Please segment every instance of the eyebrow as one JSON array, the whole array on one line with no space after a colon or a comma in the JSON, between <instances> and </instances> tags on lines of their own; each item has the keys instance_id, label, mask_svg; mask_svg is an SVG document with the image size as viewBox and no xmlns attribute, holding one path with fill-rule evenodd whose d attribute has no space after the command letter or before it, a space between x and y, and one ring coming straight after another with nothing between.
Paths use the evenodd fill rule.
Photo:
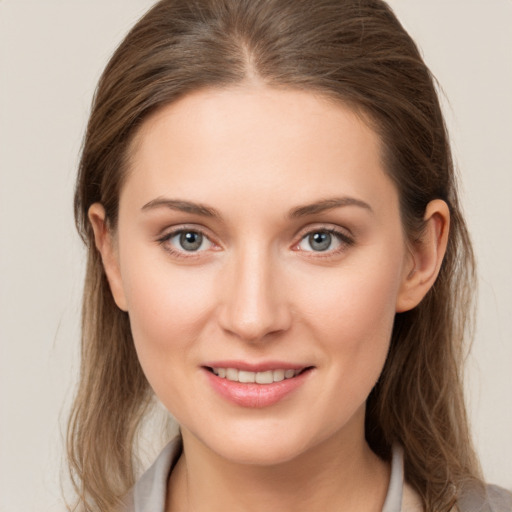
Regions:
<instances>
[{"instance_id":1,"label":"eyebrow","mask_svg":"<svg viewBox=\"0 0 512 512\"><path fill-rule=\"evenodd\" d=\"M295 208L291 211L289 216L292 218L298 218L310 215L318 214L331 209L347 206L355 206L363 208L373 213L371 206L367 203L361 200L351 197L345 197L325 199L314 203Z\"/></svg>"},{"instance_id":2,"label":"eyebrow","mask_svg":"<svg viewBox=\"0 0 512 512\"><path fill-rule=\"evenodd\" d=\"M321 213L328 210L346 206L355 206L363 208L371 212L374 212L369 204L361 200L350 197L342 197L340 198L330 198L306 205L300 206L291 210L289 214L289 218L298 218L310 215ZM161 208L166 208L207 217L216 218L221 218L220 214L214 209L203 204L182 200L159 197L148 202L141 208L143 211Z\"/></svg>"},{"instance_id":3,"label":"eyebrow","mask_svg":"<svg viewBox=\"0 0 512 512\"><path fill-rule=\"evenodd\" d=\"M220 216L218 212L214 209L201 204L182 200L178 200L159 197L159 198L154 199L147 203L141 208L143 211L156 209L159 208L165 208L203 216L215 218Z\"/></svg>"}]
</instances>

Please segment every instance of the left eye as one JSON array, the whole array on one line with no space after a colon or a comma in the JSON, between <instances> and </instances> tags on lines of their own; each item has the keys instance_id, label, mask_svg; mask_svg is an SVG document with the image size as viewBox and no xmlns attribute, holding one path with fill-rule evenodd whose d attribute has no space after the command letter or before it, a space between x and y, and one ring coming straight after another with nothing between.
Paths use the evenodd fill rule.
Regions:
<instances>
[{"instance_id":1,"label":"left eye","mask_svg":"<svg viewBox=\"0 0 512 512\"><path fill-rule=\"evenodd\" d=\"M173 247L186 252L196 252L208 249L212 246L212 242L200 232L191 230L176 232L169 237L168 241Z\"/></svg>"},{"instance_id":2,"label":"left eye","mask_svg":"<svg viewBox=\"0 0 512 512\"><path fill-rule=\"evenodd\" d=\"M308 234L309 235L304 236L298 245L298 248L305 251L324 252L337 249L342 245L341 237L338 234L323 230L319 230Z\"/></svg>"}]
</instances>

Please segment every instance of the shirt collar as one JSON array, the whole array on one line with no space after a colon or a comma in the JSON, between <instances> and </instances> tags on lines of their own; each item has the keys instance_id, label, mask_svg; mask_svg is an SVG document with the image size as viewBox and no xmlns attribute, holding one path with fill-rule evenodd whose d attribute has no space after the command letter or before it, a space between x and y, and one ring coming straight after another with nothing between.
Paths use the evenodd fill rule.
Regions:
<instances>
[{"instance_id":1,"label":"shirt collar","mask_svg":"<svg viewBox=\"0 0 512 512\"><path fill-rule=\"evenodd\" d=\"M151 467L142 475L135 485L131 501L126 512L165 512L166 491L169 474L176 463L182 451L181 438L177 437L169 443L162 451ZM402 510L402 500L404 484L403 451L399 445L394 445L392 450L391 475L387 493L382 512L396 512Z\"/></svg>"}]
</instances>

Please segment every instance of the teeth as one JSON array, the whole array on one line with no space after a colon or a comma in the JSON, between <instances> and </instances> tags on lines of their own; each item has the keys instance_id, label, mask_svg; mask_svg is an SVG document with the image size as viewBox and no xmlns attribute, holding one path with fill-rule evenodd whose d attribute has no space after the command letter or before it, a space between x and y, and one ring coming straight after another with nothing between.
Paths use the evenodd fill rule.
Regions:
<instances>
[{"instance_id":1,"label":"teeth","mask_svg":"<svg viewBox=\"0 0 512 512\"><path fill-rule=\"evenodd\" d=\"M247 383L270 384L274 382L279 382L283 380L292 378L299 374L301 370L286 369L288 370L281 369L271 370L259 372L255 372L240 370L233 368L212 368L214 374L222 378L226 378L228 380L243 383Z\"/></svg>"},{"instance_id":2,"label":"teeth","mask_svg":"<svg viewBox=\"0 0 512 512\"><path fill-rule=\"evenodd\" d=\"M239 373L237 369L231 368L227 368L226 371L226 378L229 380L234 381L238 381Z\"/></svg>"},{"instance_id":3,"label":"teeth","mask_svg":"<svg viewBox=\"0 0 512 512\"><path fill-rule=\"evenodd\" d=\"M238 381L242 383L254 383L256 379L256 374L253 372L240 370L239 372L238 370Z\"/></svg>"},{"instance_id":4,"label":"teeth","mask_svg":"<svg viewBox=\"0 0 512 512\"><path fill-rule=\"evenodd\" d=\"M261 372L257 372L255 375L255 379L256 383L261 384L269 384L273 382L274 382L273 373L274 372L270 370L270 371Z\"/></svg>"},{"instance_id":5,"label":"teeth","mask_svg":"<svg viewBox=\"0 0 512 512\"><path fill-rule=\"evenodd\" d=\"M274 382L278 382L284 380L285 376L285 370L275 370L271 373L273 373L273 378Z\"/></svg>"}]
</instances>

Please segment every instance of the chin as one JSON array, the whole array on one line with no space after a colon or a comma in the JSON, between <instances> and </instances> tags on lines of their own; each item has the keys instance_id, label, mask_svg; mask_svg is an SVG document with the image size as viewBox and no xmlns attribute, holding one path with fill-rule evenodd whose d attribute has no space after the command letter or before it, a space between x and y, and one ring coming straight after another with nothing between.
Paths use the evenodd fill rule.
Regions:
<instances>
[{"instance_id":1,"label":"chin","mask_svg":"<svg viewBox=\"0 0 512 512\"><path fill-rule=\"evenodd\" d=\"M291 443L282 443L268 442L258 443L245 441L240 443L229 441L229 445L220 446L217 452L219 456L233 463L238 464L260 466L274 466L284 464L293 460L300 456L304 451L304 446Z\"/></svg>"},{"instance_id":2,"label":"chin","mask_svg":"<svg viewBox=\"0 0 512 512\"><path fill-rule=\"evenodd\" d=\"M210 431L207 435L195 436L206 448L227 461L237 464L261 466L273 466L287 463L299 457L312 448L320 444L328 439L329 434L315 435L308 433L303 424L296 424L301 427L294 431L293 427L278 424L272 420L268 423L262 425L260 421L249 425L232 425L228 428L217 433Z\"/></svg>"}]
</instances>

